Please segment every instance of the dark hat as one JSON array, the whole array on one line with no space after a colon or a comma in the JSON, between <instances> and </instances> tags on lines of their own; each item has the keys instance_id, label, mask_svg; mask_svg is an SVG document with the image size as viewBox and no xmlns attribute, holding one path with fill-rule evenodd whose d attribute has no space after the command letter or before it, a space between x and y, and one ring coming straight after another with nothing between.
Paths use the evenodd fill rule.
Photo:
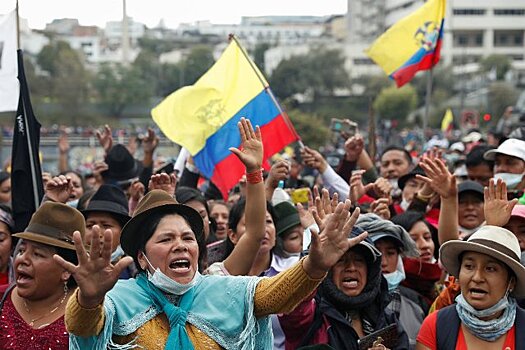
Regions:
<instances>
[{"instance_id":1,"label":"dark hat","mask_svg":"<svg viewBox=\"0 0 525 350\"><path fill-rule=\"evenodd\" d=\"M418 165L409 173L402 176L398 179L398 187L402 190L403 190L405 186L407 181L412 178L415 178L417 174L418 175L426 176L426 174L422 168Z\"/></svg>"},{"instance_id":2,"label":"dark hat","mask_svg":"<svg viewBox=\"0 0 525 350\"><path fill-rule=\"evenodd\" d=\"M116 218L120 222L121 226L124 226L130 218L128 208L128 202L125 194L118 186L104 184L100 186L96 193L92 197L86 209L81 212L87 220L88 213L95 212L105 212L110 214Z\"/></svg>"},{"instance_id":3,"label":"dark hat","mask_svg":"<svg viewBox=\"0 0 525 350\"><path fill-rule=\"evenodd\" d=\"M369 261L373 263L379 258L381 257L381 253L375 246L372 240L368 236L363 241L349 249L357 249L361 248L364 253ZM349 235L349 238L354 238L365 232L363 229L356 225L354 225Z\"/></svg>"},{"instance_id":4,"label":"dark hat","mask_svg":"<svg viewBox=\"0 0 525 350\"><path fill-rule=\"evenodd\" d=\"M468 180L467 181L461 182L458 187L458 196L460 196L463 194L468 192L473 193L478 196L481 200L482 201L484 201L484 189L482 185L477 182Z\"/></svg>"},{"instance_id":5,"label":"dark hat","mask_svg":"<svg viewBox=\"0 0 525 350\"><path fill-rule=\"evenodd\" d=\"M10 178L10 173L4 171L0 171L0 184L4 182L6 180Z\"/></svg>"},{"instance_id":6,"label":"dark hat","mask_svg":"<svg viewBox=\"0 0 525 350\"><path fill-rule=\"evenodd\" d=\"M122 229L121 234L120 243L123 250L130 256L136 258L141 240L137 238L143 233L144 225L150 215L155 213L178 214L184 217L188 222L197 239L204 237L203 230L203 220L197 211L190 207L179 203L170 195L166 192L162 190L152 190L140 201L132 217Z\"/></svg>"},{"instance_id":7,"label":"dark hat","mask_svg":"<svg viewBox=\"0 0 525 350\"><path fill-rule=\"evenodd\" d=\"M281 235L291 228L301 224L299 215L298 211L292 203L285 201L273 206L276 214L276 219L275 226L277 235Z\"/></svg>"},{"instance_id":8,"label":"dark hat","mask_svg":"<svg viewBox=\"0 0 525 350\"><path fill-rule=\"evenodd\" d=\"M53 246L75 250L73 239L73 231L79 231L83 240L85 233L85 223L84 218L78 210L65 204L53 202L45 202L40 207L33 215L28 226L24 232L17 233L12 236Z\"/></svg>"},{"instance_id":9,"label":"dark hat","mask_svg":"<svg viewBox=\"0 0 525 350\"><path fill-rule=\"evenodd\" d=\"M104 177L112 179L116 181L122 181L134 178L140 174L141 168L140 163L136 160L134 158L125 146L121 144L117 144L111 148L107 155L105 160L109 169L102 173Z\"/></svg>"}]
</instances>

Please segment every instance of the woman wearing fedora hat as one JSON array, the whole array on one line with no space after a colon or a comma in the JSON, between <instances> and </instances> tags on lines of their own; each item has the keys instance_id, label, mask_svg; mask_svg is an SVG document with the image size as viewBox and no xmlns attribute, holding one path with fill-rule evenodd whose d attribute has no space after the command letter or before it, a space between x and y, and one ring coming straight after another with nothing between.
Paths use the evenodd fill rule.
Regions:
<instances>
[{"instance_id":1,"label":"woman wearing fedora hat","mask_svg":"<svg viewBox=\"0 0 525 350\"><path fill-rule=\"evenodd\" d=\"M98 235L93 235L89 256L85 250L78 234L73 235L80 264L75 265L55 256L62 266L72 273L80 287L68 303L65 322L71 335L70 349L105 349L109 346L123 348L140 347L151 349L272 349L272 340L269 314L289 311L316 288L331 267L345 251L365 238L365 234L349 239L346 234L353 227L359 211L350 216L350 202L340 203L326 225L325 229L313 238L310 254L291 269L273 278L216 276L203 276L198 273L198 260L204 246L203 220L194 209L176 202L174 198L164 191L152 190L145 196L121 233L121 245L125 252L132 257L140 271L136 278L118 281L119 272L132 261L130 257L123 258L115 265L110 264L111 234L105 230L103 243ZM260 129L253 131L250 123L242 118L239 126L243 148L249 150L251 144L261 142ZM236 149L235 154L241 157L240 152ZM262 174L252 176L259 176L262 183Z\"/></svg>"},{"instance_id":2,"label":"woman wearing fedora hat","mask_svg":"<svg viewBox=\"0 0 525 350\"><path fill-rule=\"evenodd\" d=\"M455 298L456 304L444 308L429 315L424 321L417 339L417 349L525 349L525 311L518 307L515 298L525 297L525 267L520 264L520 249L518 241L511 232L501 227L486 225L471 235L467 241L452 240L444 243L440 250L442 264L449 273L459 279L461 293Z\"/></svg>"},{"instance_id":3,"label":"woman wearing fedora hat","mask_svg":"<svg viewBox=\"0 0 525 350\"><path fill-rule=\"evenodd\" d=\"M71 277L71 273L63 268L53 259L53 255L58 255L65 261L72 263L77 263L72 236L74 230L83 236L85 231L84 219L81 213L67 205L61 203L45 202L33 215L28 226L25 231L12 235L21 239L14 260L15 283L4 293L0 307L0 349L68 349L68 335L64 322L64 315L67 300L76 286L75 280Z\"/></svg>"}]
</instances>

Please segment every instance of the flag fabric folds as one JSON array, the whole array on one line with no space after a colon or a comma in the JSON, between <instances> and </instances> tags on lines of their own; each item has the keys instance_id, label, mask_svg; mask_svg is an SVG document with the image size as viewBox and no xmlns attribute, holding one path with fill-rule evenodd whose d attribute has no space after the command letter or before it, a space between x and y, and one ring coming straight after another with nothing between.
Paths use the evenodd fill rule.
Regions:
<instances>
[{"instance_id":1,"label":"flag fabric folds","mask_svg":"<svg viewBox=\"0 0 525 350\"><path fill-rule=\"evenodd\" d=\"M453 126L454 118L453 114L450 108L448 108L445 113L445 114L442 119L441 126L442 133L443 132L447 132L451 130Z\"/></svg>"},{"instance_id":2,"label":"flag fabric folds","mask_svg":"<svg viewBox=\"0 0 525 350\"><path fill-rule=\"evenodd\" d=\"M439 62L443 35L446 0L428 0L424 5L414 12L393 25L382 35L365 51L370 58L383 69L388 76L396 81L398 88L411 80L417 71L430 69Z\"/></svg>"},{"instance_id":3,"label":"flag fabric folds","mask_svg":"<svg viewBox=\"0 0 525 350\"><path fill-rule=\"evenodd\" d=\"M238 181L244 172L244 165L229 151L229 147L240 147L240 137L237 124L241 117L249 118L253 125L261 126L264 148L264 159L268 158L290 143L296 141L298 137L288 118L278 105L263 75L234 38L217 61L194 85L181 88L170 95L151 111L153 119L167 137L186 148L192 156L201 174L212 181L226 198L228 192Z\"/></svg>"},{"instance_id":4,"label":"flag fabric folds","mask_svg":"<svg viewBox=\"0 0 525 350\"><path fill-rule=\"evenodd\" d=\"M17 113L15 117L11 165L12 197L12 206L16 232L23 231L27 226L32 215L38 207L44 194L43 187L42 176L39 157L40 124L33 113L29 94L29 90L24 72L22 51L18 49L18 78L20 82L20 94Z\"/></svg>"},{"instance_id":5,"label":"flag fabric folds","mask_svg":"<svg viewBox=\"0 0 525 350\"><path fill-rule=\"evenodd\" d=\"M13 11L0 18L0 112L11 111L16 111L19 92L17 77L17 64L16 55L17 46L16 23L16 11Z\"/></svg>"}]
</instances>

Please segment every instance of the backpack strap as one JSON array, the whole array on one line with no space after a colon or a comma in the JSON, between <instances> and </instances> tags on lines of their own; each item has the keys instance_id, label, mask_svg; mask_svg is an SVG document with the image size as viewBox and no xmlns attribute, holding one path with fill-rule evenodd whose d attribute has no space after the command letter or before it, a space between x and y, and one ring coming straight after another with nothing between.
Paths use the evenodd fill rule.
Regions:
<instances>
[{"instance_id":1,"label":"backpack strap","mask_svg":"<svg viewBox=\"0 0 525 350\"><path fill-rule=\"evenodd\" d=\"M442 350L454 350L456 346L459 328L460 324L460 320L456 310L455 303L438 311L436 325L436 337L437 349Z\"/></svg>"},{"instance_id":2,"label":"backpack strap","mask_svg":"<svg viewBox=\"0 0 525 350\"><path fill-rule=\"evenodd\" d=\"M3 306L4 303L7 298L7 297L12 290L16 285L14 282L13 284L8 287L3 294L1 299L0 300L0 311L2 310Z\"/></svg>"},{"instance_id":3,"label":"backpack strap","mask_svg":"<svg viewBox=\"0 0 525 350\"><path fill-rule=\"evenodd\" d=\"M524 349L525 347L525 332L521 331L525 325L525 310L517 306L516 310L515 331L515 341L516 349Z\"/></svg>"}]
</instances>

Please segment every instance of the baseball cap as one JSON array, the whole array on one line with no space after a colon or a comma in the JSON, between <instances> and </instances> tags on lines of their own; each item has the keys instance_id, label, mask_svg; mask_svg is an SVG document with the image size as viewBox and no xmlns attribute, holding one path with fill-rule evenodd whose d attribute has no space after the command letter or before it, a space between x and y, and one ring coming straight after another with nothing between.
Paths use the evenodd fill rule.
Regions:
<instances>
[{"instance_id":1,"label":"baseball cap","mask_svg":"<svg viewBox=\"0 0 525 350\"><path fill-rule=\"evenodd\" d=\"M525 161L525 141L520 140L512 138L505 141L496 149L490 150L484 153L484 159L494 161L497 154L501 154L518 158Z\"/></svg>"}]
</instances>

